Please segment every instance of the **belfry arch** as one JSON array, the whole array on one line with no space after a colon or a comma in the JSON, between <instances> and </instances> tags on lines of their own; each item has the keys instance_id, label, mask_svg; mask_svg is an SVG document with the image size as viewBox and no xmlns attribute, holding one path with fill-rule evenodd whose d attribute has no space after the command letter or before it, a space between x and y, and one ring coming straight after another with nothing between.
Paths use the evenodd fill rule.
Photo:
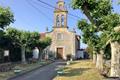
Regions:
<instances>
[{"instance_id":1,"label":"belfry arch","mask_svg":"<svg viewBox=\"0 0 120 80\"><path fill-rule=\"evenodd\" d=\"M67 28L67 16L68 12L65 6L65 2L63 0L59 0L57 3L57 5L54 12L54 27L56 27Z\"/></svg>"}]
</instances>

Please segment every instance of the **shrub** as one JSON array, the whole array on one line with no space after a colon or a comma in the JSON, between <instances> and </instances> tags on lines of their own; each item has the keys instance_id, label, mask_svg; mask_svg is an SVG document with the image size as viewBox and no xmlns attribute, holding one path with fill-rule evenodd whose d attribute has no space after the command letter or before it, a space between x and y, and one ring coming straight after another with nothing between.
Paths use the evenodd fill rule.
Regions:
<instances>
[{"instance_id":1,"label":"shrub","mask_svg":"<svg viewBox=\"0 0 120 80\"><path fill-rule=\"evenodd\" d=\"M67 55L67 60L70 60L72 57L72 55L70 54Z\"/></svg>"}]
</instances>

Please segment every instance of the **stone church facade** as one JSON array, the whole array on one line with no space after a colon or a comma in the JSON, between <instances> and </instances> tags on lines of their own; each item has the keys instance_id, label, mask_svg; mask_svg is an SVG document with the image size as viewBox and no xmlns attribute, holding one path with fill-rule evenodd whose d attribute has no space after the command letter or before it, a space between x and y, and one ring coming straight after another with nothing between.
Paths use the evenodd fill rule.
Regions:
<instances>
[{"instance_id":1,"label":"stone church facade","mask_svg":"<svg viewBox=\"0 0 120 80\"><path fill-rule=\"evenodd\" d=\"M69 31L69 27L67 25L67 18L68 12L66 8L65 7L65 2L63 0L59 0L57 3L56 9L54 11L54 26L52 31L51 32L47 32L43 35L45 35L45 37L50 37L52 40L52 42L49 48L49 52L50 51L54 54L57 59L62 59L66 60L68 55L71 55L74 59L75 57L77 52L80 48L80 36L75 34L77 33L74 31Z\"/></svg>"}]
</instances>

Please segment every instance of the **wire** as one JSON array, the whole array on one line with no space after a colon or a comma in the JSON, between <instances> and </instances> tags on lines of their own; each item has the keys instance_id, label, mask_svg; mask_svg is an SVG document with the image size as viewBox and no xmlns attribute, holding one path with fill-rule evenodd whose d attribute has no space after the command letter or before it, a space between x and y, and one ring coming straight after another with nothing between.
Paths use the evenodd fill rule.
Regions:
<instances>
[{"instance_id":1,"label":"wire","mask_svg":"<svg viewBox=\"0 0 120 80\"><path fill-rule=\"evenodd\" d=\"M38 8L32 4L29 0L26 0L27 3L35 9L42 15L47 18L47 20L52 22L52 19L43 12Z\"/></svg>"},{"instance_id":2,"label":"wire","mask_svg":"<svg viewBox=\"0 0 120 80\"><path fill-rule=\"evenodd\" d=\"M33 1L35 4L40 6L46 9L50 9L48 10L52 9L45 6L42 6L38 3ZM70 20L78 20L78 19L72 16L68 15L69 17L70 18L72 19ZM72 13L71 15L73 15ZM31 1L32 1L33 0L31 0ZM52 6L52 8L53 8L53 7ZM77 16L76 15L76 17L77 17Z\"/></svg>"},{"instance_id":3,"label":"wire","mask_svg":"<svg viewBox=\"0 0 120 80\"><path fill-rule=\"evenodd\" d=\"M39 6L49 10L50 9L52 9L45 6L43 6L39 3L35 1L31 0L31 1L37 5L39 5Z\"/></svg>"},{"instance_id":4,"label":"wire","mask_svg":"<svg viewBox=\"0 0 120 80\"><path fill-rule=\"evenodd\" d=\"M74 15L72 14L67 16L69 16L70 19L71 17L71 20L78 20L78 19L70 15ZM45 6L41 6L42 7L47 9L51 9ZM36 4L40 6L40 5L38 4L40 3L34 2ZM70 14L70 13L69 12L69 14ZM76 17L77 17L77 16L76 15Z\"/></svg>"},{"instance_id":5,"label":"wire","mask_svg":"<svg viewBox=\"0 0 120 80\"><path fill-rule=\"evenodd\" d=\"M81 18L77 16L70 13L68 13L69 19L70 17L72 21L73 20L74 22L74 20L78 20L78 18ZM53 6L52 5L42 1L41 3L42 3L50 7L55 9L59 9L60 11L60 9ZM43 7L47 9L48 9L48 7L42 6ZM78 28L74 26L76 29ZM36 4L38 4L37 2ZM41 1L42 0L40 0L40 1Z\"/></svg>"},{"instance_id":6,"label":"wire","mask_svg":"<svg viewBox=\"0 0 120 80\"><path fill-rule=\"evenodd\" d=\"M62 11L62 10L56 7L55 7L52 5L41 0L38 0L39 2L44 4L52 8L57 9ZM78 19L82 17L80 17L70 13L67 14L73 17L78 18Z\"/></svg>"},{"instance_id":7,"label":"wire","mask_svg":"<svg viewBox=\"0 0 120 80\"><path fill-rule=\"evenodd\" d=\"M51 20L52 21L52 19L50 18L47 15L45 15L46 14L39 10L41 10L32 4L32 3L29 2L29 0L26 0L34 8L48 19L46 19L50 21ZM71 18L71 20L78 20L78 16L74 15L70 13L68 14L69 18ZM53 6L52 5L42 1L41 3L47 5L48 6L55 9L59 9L60 10L60 9ZM47 9L51 9L45 6L41 6L42 7ZM31 0L34 3L38 5L40 3L35 2ZM74 28L78 28L74 26ZM41 0L40 0L41 1ZM40 5L39 5L40 6ZM80 18L80 17L79 17Z\"/></svg>"}]
</instances>

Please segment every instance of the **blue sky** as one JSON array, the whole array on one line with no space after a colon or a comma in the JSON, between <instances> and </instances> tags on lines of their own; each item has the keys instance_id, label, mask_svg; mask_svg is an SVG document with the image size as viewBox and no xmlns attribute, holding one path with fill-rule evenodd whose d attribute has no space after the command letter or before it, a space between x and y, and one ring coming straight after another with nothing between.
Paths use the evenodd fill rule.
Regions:
<instances>
[{"instance_id":1,"label":"blue sky","mask_svg":"<svg viewBox=\"0 0 120 80\"><path fill-rule=\"evenodd\" d=\"M45 32L47 26L50 29L48 30L52 30L53 22L53 13L54 9L47 6L39 2L37 1L39 0L0 0L0 5L5 6L9 6L14 14L15 18L16 21L12 24L11 25L11 26L16 28L19 29L30 31ZM77 10L72 10L69 6L70 0L64 0L66 3L66 5L70 14L73 14L80 17L81 18L77 18L70 16L68 16L68 25L70 29L71 29L75 28L78 34L82 34L81 33L79 30L78 31L76 26L78 19L86 18L85 17L82 13L81 11ZM117 1L119 0L113 0L114 4L113 2L114 11L118 13L120 13L120 6L117 5ZM41 0L48 3L54 6L57 4L55 3L59 0ZM81 44L82 49L83 48L87 46L86 45ZM34 6L37 8L32 7ZM32 4L33 6L30 5Z\"/></svg>"}]
</instances>

